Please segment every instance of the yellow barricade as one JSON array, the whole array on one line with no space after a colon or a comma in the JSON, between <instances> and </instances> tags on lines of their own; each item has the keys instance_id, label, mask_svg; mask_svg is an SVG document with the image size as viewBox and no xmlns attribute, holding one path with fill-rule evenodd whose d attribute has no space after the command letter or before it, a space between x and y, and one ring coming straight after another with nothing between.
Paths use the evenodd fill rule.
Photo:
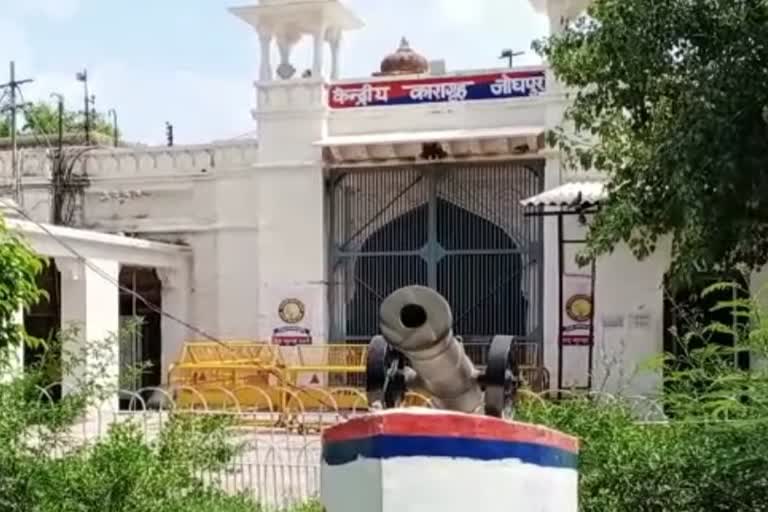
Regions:
<instances>
[{"instance_id":1,"label":"yellow barricade","mask_svg":"<svg viewBox=\"0 0 768 512\"><path fill-rule=\"evenodd\" d=\"M234 409L292 413L320 411L358 410L367 408L364 397L366 346L342 345L338 344L285 347L275 346L267 342L233 341L222 344L206 342L189 342L185 344L180 360L169 369L169 383L174 393L177 406L188 408Z\"/></svg>"},{"instance_id":2,"label":"yellow barricade","mask_svg":"<svg viewBox=\"0 0 768 512\"><path fill-rule=\"evenodd\" d=\"M169 368L169 382L177 407L217 410L232 410L274 413L284 416L318 412L360 411L368 407L365 395L365 381L367 346L338 344L302 346L275 346L268 342L242 341L229 341L225 343L190 341L185 344L180 361ZM532 390L546 389L548 382L546 371L534 365L535 355L526 354L528 347L520 345L521 376ZM406 397L406 406L430 406L429 395L414 391ZM478 352L475 363L482 365L484 356Z\"/></svg>"}]
</instances>

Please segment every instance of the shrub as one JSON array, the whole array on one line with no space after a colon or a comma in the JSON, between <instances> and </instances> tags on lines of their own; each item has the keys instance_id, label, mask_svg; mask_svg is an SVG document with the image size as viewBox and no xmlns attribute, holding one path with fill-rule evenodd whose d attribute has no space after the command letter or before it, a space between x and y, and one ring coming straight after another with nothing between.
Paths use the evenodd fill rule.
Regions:
<instances>
[{"instance_id":1,"label":"shrub","mask_svg":"<svg viewBox=\"0 0 768 512\"><path fill-rule=\"evenodd\" d=\"M632 402L621 398L579 397L552 402L525 400L518 405L515 419L546 425L580 438L580 509L585 512L666 511L699 512L745 510L768 510L768 371L761 369L740 370L734 363L737 351L749 351L754 357L765 358L768 328L759 297L720 302L715 309L729 309L734 317L748 320L739 327L717 324L694 326L677 340L681 348L676 355L666 354L650 365L666 365L667 388L658 398L671 419L661 422L638 422ZM735 347L715 346L708 342L708 334L726 332L735 338ZM738 285L719 284L707 289L704 294Z\"/></svg>"},{"instance_id":2,"label":"shrub","mask_svg":"<svg viewBox=\"0 0 768 512\"><path fill-rule=\"evenodd\" d=\"M67 330L50 340L31 340L15 321L19 309L33 304L44 295L37 287L37 277L45 263L18 237L7 231L0 217L0 378L0 512L103 512L258 512L263 509L245 496L228 496L200 477L207 471L214 474L228 463L237 450L228 434L228 418L171 414L153 440L137 425L130 422L114 425L106 436L90 444L69 438L70 431L87 409L117 391L102 379L103 369L110 365L109 357L117 357L115 349L119 334L112 339L88 344L80 354L62 350L74 332ZM43 347L43 356L21 376L17 376L10 356L22 342ZM42 389L65 371L79 368L77 390L55 400ZM84 357L103 366L81 366ZM316 510L310 504L303 512Z\"/></svg>"},{"instance_id":3,"label":"shrub","mask_svg":"<svg viewBox=\"0 0 768 512\"><path fill-rule=\"evenodd\" d=\"M639 423L634 419L631 406L621 400L597 400L585 398L575 398L555 403L525 402L518 408L517 419L546 425L579 437L581 441L579 469L580 475L580 509L585 512L664 511L678 510L687 512L729 510L768 510L768 421L732 422L705 422L677 421L666 423Z\"/></svg>"}]
</instances>

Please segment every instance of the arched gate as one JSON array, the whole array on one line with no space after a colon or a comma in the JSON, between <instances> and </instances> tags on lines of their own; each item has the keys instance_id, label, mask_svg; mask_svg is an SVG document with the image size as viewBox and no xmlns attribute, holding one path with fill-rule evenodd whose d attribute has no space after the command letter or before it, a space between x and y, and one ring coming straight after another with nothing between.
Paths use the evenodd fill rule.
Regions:
<instances>
[{"instance_id":1,"label":"arched gate","mask_svg":"<svg viewBox=\"0 0 768 512\"><path fill-rule=\"evenodd\" d=\"M519 201L542 192L543 186L543 161L514 161L477 164L445 163L394 167L333 169L328 180L330 270L329 297L331 340L366 343L378 330L378 306L387 295L401 286L419 284L433 287L447 298L454 310L455 332L463 337L466 343L486 343L494 334L515 334L541 344L543 269L542 218L526 216Z\"/></svg>"}]
</instances>

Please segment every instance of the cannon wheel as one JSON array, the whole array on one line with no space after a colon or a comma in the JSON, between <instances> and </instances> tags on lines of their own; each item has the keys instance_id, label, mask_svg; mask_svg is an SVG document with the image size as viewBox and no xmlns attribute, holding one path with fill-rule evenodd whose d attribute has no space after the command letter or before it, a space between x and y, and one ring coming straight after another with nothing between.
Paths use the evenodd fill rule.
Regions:
<instances>
[{"instance_id":1,"label":"cannon wheel","mask_svg":"<svg viewBox=\"0 0 768 512\"><path fill-rule=\"evenodd\" d=\"M387 409L399 406L404 398L406 391L405 379L402 370L405 363L400 353L392 349L382 336L377 336L372 339L368 347L366 363L366 390L369 407L371 407L377 402L381 403L383 407Z\"/></svg>"},{"instance_id":2,"label":"cannon wheel","mask_svg":"<svg viewBox=\"0 0 768 512\"><path fill-rule=\"evenodd\" d=\"M487 364L483 380L485 387L485 415L501 418L505 409L513 404L519 376L519 372L514 357L514 336L495 336L489 348Z\"/></svg>"}]
</instances>

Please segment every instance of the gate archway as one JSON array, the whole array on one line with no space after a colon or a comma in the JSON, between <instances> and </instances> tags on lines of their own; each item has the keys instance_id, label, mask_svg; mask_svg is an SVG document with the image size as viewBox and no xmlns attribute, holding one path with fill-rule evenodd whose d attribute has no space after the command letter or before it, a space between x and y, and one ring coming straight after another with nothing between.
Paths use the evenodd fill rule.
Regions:
<instances>
[{"instance_id":1,"label":"gate archway","mask_svg":"<svg viewBox=\"0 0 768 512\"><path fill-rule=\"evenodd\" d=\"M447 298L454 310L455 332L471 342L484 342L496 334L512 334L540 340L542 271L541 219L525 216L519 201L539 192L543 185L543 167L540 162L510 163L472 165L440 164L435 166L345 170L333 170L329 184L331 270L330 303L332 339L349 342L365 342L378 332L378 306L387 295L403 285L420 284L435 288Z\"/></svg>"},{"instance_id":2,"label":"gate archway","mask_svg":"<svg viewBox=\"0 0 768 512\"><path fill-rule=\"evenodd\" d=\"M458 333L468 333L472 336L489 337L501 332L523 336L527 333L527 302L522 289L522 258L515 243L502 229L485 219L439 197L436 212L437 240L430 242L440 244L434 252L446 251L442 258L425 258L421 256L400 256L393 254L409 240L417 241L424 246L428 246L429 205L425 204L386 224L365 241L361 253L391 253L387 256L357 258L354 270L354 282L374 284L375 288L368 286L357 286L353 298L347 305L347 319L346 332L353 337L366 336L378 329L378 319L367 313L377 309L381 301L381 291L390 291L413 284L429 285L430 265L436 269L436 287L454 308L454 330ZM465 251L469 248L477 254L450 254L450 251ZM504 293L495 293L504 287Z\"/></svg>"}]
</instances>

